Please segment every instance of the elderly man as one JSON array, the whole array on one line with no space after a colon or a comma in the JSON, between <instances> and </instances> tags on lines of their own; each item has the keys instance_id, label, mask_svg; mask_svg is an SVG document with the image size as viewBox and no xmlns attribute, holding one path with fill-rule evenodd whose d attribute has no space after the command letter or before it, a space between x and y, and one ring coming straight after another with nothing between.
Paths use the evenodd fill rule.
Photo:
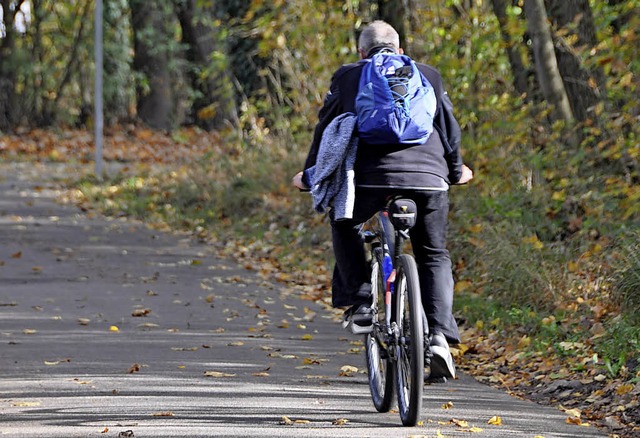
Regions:
<instances>
[{"instance_id":1,"label":"elderly man","mask_svg":"<svg viewBox=\"0 0 640 438\"><path fill-rule=\"evenodd\" d=\"M452 313L454 283L450 257L446 245L447 223L449 207L448 188L453 184L464 184L473 178L473 173L462 161L460 149L460 127L453 114L452 104L444 88L439 72L431 66L417 63L418 69L433 87L437 103L432 134L422 144L373 144L360 139L355 156L355 201L352 218L337 220L333 214L331 223L335 263L332 284L332 303L334 307L350 306L345 313L345 325L351 326L354 333L362 333L372 322L370 275L362 241L358 233L359 226L384 206L389 196L398 195L415 200L418 210L417 222L410 234L413 251L418 265L423 305L429 325L432 352L431 377L455 377L455 366L447 344L460 342L458 328ZM382 21L375 21L367 26L360 35L358 51L362 60L340 67L333 75L329 91L319 114L319 119L303 171L294 176L292 184L301 189L308 189L312 184L310 170L315 166L323 133L333 120L347 113L356 113L355 102L361 73L366 59L380 52L403 54L398 34L392 26Z\"/></svg>"}]
</instances>

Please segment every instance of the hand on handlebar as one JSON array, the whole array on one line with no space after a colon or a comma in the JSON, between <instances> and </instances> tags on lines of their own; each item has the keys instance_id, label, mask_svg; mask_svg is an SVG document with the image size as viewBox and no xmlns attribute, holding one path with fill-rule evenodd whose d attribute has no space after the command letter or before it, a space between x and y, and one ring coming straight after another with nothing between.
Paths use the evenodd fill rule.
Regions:
<instances>
[{"instance_id":1,"label":"hand on handlebar","mask_svg":"<svg viewBox=\"0 0 640 438\"><path fill-rule=\"evenodd\" d=\"M303 191L309 191L309 187L307 187L304 183L302 179L303 175L303 172L298 172L292 179L292 184L299 189Z\"/></svg>"},{"instance_id":2,"label":"hand on handlebar","mask_svg":"<svg viewBox=\"0 0 640 438\"><path fill-rule=\"evenodd\" d=\"M462 175L460 179L456 184L457 185L462 185L468 183L474 177L473 172L469 167L464 164L462 166Z\"/></svg>"}]
</instances>

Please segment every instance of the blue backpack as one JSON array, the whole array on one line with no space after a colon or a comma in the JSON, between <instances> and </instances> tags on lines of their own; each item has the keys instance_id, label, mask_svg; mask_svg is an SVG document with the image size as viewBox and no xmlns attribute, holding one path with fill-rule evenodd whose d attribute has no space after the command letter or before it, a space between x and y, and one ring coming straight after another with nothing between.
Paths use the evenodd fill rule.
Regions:
<instances>
[{"instance_id":1,"label":"blue backpack","mask_svg":"<svg viewBox=\"0 0 640 438\"><path fill-rule=\"evenodd\" d=\"M418 69L414 61L405 55L385 53L379 53L366 60L362 72L356 97L355 108L358 119L359 138L370 144L423 144L433 131L433 121L437 104L433 87Z\"/></svg>"}]
</instances>

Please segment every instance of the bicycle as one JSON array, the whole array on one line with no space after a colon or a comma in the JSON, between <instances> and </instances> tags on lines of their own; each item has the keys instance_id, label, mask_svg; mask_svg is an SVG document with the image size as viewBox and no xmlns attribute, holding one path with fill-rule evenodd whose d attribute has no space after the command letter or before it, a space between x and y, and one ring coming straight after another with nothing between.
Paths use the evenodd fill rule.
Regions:
<instances>
[{"instance_id":1,"label":"bicycle","mask_svg":"<svg viewBox=\"0 0 640 438\"><path fill-rule=\"evenodd\" d=\"M365 335L365 350L370 390L374 406L378 412L388 412L392 405L395 389L401 421L404 426L415 426L419 419L422 405L422 394L424 383L424 367L429 365L430 358L424 355L425 348L429 351L426 319L422 305L417 265L412 255L403 251L404 243L409 237L409 231L416 222L416 205L411 199L392 198L384 208L363 225L360 232L365 242L371 266L372 304L374 320L371 332Z\"/></svg>"}]
</instances>

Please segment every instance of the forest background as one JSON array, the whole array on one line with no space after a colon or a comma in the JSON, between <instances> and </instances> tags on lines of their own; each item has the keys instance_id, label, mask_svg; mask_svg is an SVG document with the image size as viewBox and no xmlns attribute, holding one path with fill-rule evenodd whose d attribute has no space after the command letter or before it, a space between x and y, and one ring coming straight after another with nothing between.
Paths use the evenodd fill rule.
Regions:
<instances>
[{"instance_id":1,"label":"forest background","mask_svg":"<svg viewBox=\"0 0 640 438\"><path fill-rule=\"evenodd\" d=\"M640 4L639 0L272 0L104 0L104 57L105 160L119 165L104 175L92 175L90 165L69 181L69 198L84 208L135 217L164 229L186 229L277 280L296 284L308 298L327 301L332 255L326 219L313 213L309 198L290 189L290 179L302 166L320 106L335 68L357 59L358 32L373 19L385 19L398 29L406 52L416 60L436 66L442 74L463 131L463 156L477 176L469 186L452 188L450 239L456 279L456 309L465 341L456 351L460 365L480 379L516 394L571 409L578 424L604 424L612 430L638 431L640 424L640 143L639 54ZM90 163L93 156L94 0L0 0L0 161L31 159L49 162Z\"/></svg>"}]
</instances>

